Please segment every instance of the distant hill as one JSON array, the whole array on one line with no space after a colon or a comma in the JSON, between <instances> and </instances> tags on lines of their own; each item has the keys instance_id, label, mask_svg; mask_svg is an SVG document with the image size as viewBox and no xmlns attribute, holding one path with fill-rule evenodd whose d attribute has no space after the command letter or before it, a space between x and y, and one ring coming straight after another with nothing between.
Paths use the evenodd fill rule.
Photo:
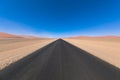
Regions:
<instances>
[{"instance_id":1,"label":"distant hill","mask_svg":"<svg viewBox=\"0 0 120 80\"><path fill-rule=\"evenodd\" d=\"M69 37L67 38L71 38L75 39L73 38L78 39L76 38L81 39L82 39L95 38L120 38L120 36L76 36L74 37Z\"/></svg>"},{"instance_id":2,"label":"distant hill","mask_svg":"<svg viewBox=\"0 0 120 80\"><path fill-rule=\"evenodd\" d=\"M39 37L26 35L24 36L11 34L3 32L0 32L0 39L5 38L28 38L32 39L37 38L41 38Z\"/></svg>"},{"instance_id":3,"label":"distant hill","mask_svg":"<svg viewBox=\"0 0 120 80\"><path fill-rule=\"evenodd\" d=\"M1 32L0 33L0 38L24 38L21 36L15 35L7 33Z\"/></svg>"}]
</instances>

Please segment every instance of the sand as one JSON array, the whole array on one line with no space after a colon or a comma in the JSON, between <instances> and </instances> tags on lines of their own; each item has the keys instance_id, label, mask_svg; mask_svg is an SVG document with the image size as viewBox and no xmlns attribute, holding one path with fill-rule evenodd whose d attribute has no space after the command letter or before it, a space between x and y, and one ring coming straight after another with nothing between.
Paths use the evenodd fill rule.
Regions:
<instances>
[{"instance_id":1,"label":"sand","mask_svg":"<svg viewBox=\"0 0 120 80\"><path fill-rule=\"evenodd\" d=\"M10 64L17 61L22 58L30 54L46 45L54 41L56 39L5 39L3 40L4 39L0 40L0 69L2 69L9 65Z\"/></svg>"},{"instance_id":2,"label":"sand","mask_svg":"<svg viewBox=\"0 0 120 80\"><path fill-rule=\"evenodd\" d=\"M105 39L107 38L103 39L105 38L99 39L92 39L94 40L90 39L81 39L77 38L79 39L63 39L74 45L92 54L93 55L94 55L111 64L115 66L120 68L120 39L116 38L118 39L115 38L114 40L114 38L112 39Z\"/></svg>"}]
</instances>

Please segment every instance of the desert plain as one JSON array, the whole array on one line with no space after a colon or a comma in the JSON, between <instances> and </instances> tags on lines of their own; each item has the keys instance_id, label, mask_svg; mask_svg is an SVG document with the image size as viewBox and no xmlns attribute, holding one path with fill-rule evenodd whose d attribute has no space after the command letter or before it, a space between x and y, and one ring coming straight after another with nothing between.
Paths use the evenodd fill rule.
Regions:
<instances>
[{"instance_id":1,"label":"desert plain","mask_svg":"<svg viewBox=\"0 0 120 80\"><path fill-rule=\"evenodd\" d=\"M13 63L19 60L20 59L21 59L26 56L41 48L54 41L54 39L40 38L33 39L32 37L32 39L24 38L3 38L5 39L0 39L0 69L2 69L11 64L12 63Z\"/></svg>"},{"instance_id":2,"label":"desert plain","mask_svg":"<svg viewBox=\"0 0 120 80\"><path fill-rule=\"evenodd\" d=\"M75 46L79 47L79 48L84 50L97 57L117 67L120 68L120 37L110 36L106 36L104 37L78 37L68 38L64 38L64 40L74 45Z\"/></svg>"},{"instance_id":3,"label":"desert plain","mask_svg":"<svg viewBox=\"0 0 120 80\"><path fill-rule=\"evenodd\" d=\"M115 80L113 79L118 80L120 77L120 49L120 37L113 36L95 37L75 37L58 39L52 38L43 38L31 36L16 36L8 34L4 34L7 36L2 36L0 39L0 80L36 80L40 79L41 80L63 80L63 76L64 76L64 80L75 80L73 79L82 80L82 79L89 80Z\"/></svg>"},{"instance_id":4,"label":"desert plain","mask_svg":"<svg viewBox=\"0 0 120 80\"><path fill-rule=\"evenodd\" d=\"M35 51L47 45L56 40L56 39L47 38L43 38L29 37L31 36L27 37L23 37L25 38L18 36L4 33L0 33L0 36L2 36L2 38L0 38L0 69L2 69L11 64L12 63L13 63L23 58L28 55L33 53ZM110 36L106 36L104 37L79 37L63 38L63 39L68 42L74 45L75 46L79 47L79 48L84 50L97 57L119 68L120 68L120 37Z\"/></svg>"}]
</instances>

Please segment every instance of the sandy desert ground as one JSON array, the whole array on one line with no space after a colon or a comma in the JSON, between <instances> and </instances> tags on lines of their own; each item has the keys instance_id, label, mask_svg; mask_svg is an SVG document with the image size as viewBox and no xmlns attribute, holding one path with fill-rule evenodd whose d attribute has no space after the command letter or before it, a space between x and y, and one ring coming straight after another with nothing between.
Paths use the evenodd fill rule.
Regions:
<instances>
[{"instance_id":1,"label":"sandy desert ground","mask_svg":"<svg viewBox=\"0 0 120 80\"><path fill-rule=\"evenodd\" d=\"M13 38L15 39L11 38L6 38L8 39L0 39L0 69L2 69L12 63L28 55L37 50L50 43L54 41L56 39L32 39L18 38Z\"/></svg>"},{"instance_id":2,"label":"sandy desert ground","mask_svg":"<svg viewBox=\"0 0 120 80\"><path fill-rule=\"evenodd\" d=\"M82 50L76 47L61 39L59 39L39 50L35 51L34 53L22 59L11 65L0 71L0 76L1 80L119 80L120 78L120 69L117 68L103 61L96 57L91 55L85 51Z\"/></svg>"},{"instance_id":3,"label":"sandy desert ground","mask_svg":"<svg viewBox=\"0 0 120 80\"><path fill-rule=\"evenodd\" d=\"M92 38L94 39L90 38L80 38L82 39L78 38L72 39L68 38L70 39L63 39L74 45L92 54L93 55L94 55L110 63L111 64L116 66L120 68L120 38Z\"/></svg>"},{"instance_id":4,"label":"sandy desert ground","mask_svg":"<svg viewBox=\"0 0 120 80\"><path fill-rule=\"evenodd\" d=\"M120 39L119 37L113 37L105 38L107 37L90 38L83 37L81 38L65 38L63 39L78 47L98 57L116 66L120 68ZM30 39L26 38L9 38L5 39L0 39L0 69L1 69L14 62L30 54L35 51L52 42L56 40L54 39L45 39L43 38L39 39L37 38L33 39L35 38Z\"/></svg>"}]
</instances>

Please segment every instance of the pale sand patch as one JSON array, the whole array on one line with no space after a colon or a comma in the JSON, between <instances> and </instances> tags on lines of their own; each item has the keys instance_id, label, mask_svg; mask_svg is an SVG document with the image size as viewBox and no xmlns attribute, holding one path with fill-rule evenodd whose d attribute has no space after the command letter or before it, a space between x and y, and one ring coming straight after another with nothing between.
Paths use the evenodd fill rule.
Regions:
<instances>
[{"instance_id":1,"label":"pale sand patch","mask_svg":"<svg viewBox=\"0 0 120 80\"><path fill-rule=\"evenodd\" d=\"M63 39L78 47L92 54L93 55L94 55L112 64L120 68L120 42L117 41L117 43L115 39L115 41L105 41L107 40L103 41L105 40L101 41L97 40L91 41L93 40L87 40L73 39Z\"/></svg>"},{"instance_id":2,"label":"pale sand patch","mask_svg":"<svg viewBox=\"0 0 120 80\"><path fill-rule=\"evenodd\" d=\"M16 44L18 43L12 45L16 46L14 45L20 45L22 44L22 46L18 48L14 48L9 50L10 49L6 48L6 51L4 51L0 52L0 69L2 69L12 63L19 60L20 59L32 53L37 50L50 43L54 41L54 39L50 39L46 40L42 40L36 41L36 44L34 40L33 42L35 44L31 44L29 43L33 43L31 42L27 42L30 44L31 45L26 45L25 43L28 43L26 42L25 41L24 45L24 47L22 43L21 44L20 43Z\"/></svg>"}]
</instances>

